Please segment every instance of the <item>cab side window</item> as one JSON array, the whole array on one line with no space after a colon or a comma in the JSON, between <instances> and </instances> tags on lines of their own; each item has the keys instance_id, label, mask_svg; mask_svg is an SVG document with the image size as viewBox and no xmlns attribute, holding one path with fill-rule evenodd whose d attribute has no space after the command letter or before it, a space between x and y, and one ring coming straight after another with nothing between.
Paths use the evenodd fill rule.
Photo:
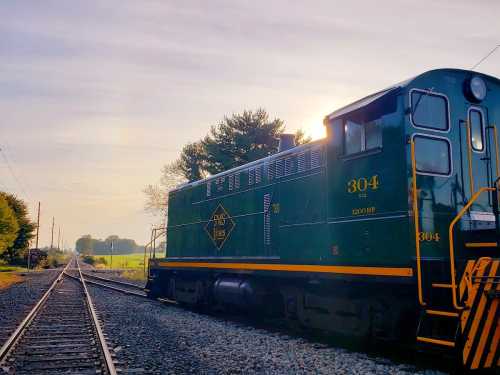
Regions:
<instances>
[{"instance_id":1,"label":"cab side window","mask_svg":"<svg viewBox=\"0 0 500 375\"><path fill-rule=\"evenodd\" d=\"M345 154L348 155L362 152L382 147L382 129L378 121L361 124L347 119L344 126L344 146Z\"/></svg>"},{"instance_id":2,"label":"cab side window","mask_svg":"<svg viewBox=\"0 0 500 375\"><path fill-rule=\"evenodd\" d=\"M415 152L416 170L418 174L449 176L451 173L451 149L449 141L445 138L420 135L414 135Z\"/></svg>"},{"instance_id":3,"label":"cab side window","mask_svg":"<svg viewBox=\"0 0 500 375\"><path fill-rule=\"evenodd\" d=\"M446 96L428 91L418 90L411 90L411 118L414 126L424 128L431 129L444 132L449 130L449 118L448 101Z\"/></svg>"},{"instance_id":4,"label":"cab side window","mask_svg":"<svg viewBox=\"0 0 500 375\"><path fill-rule=\"evenodd\" d=\"M469 117L471 144L474 151L480 152L484 151L484 130L483 115L481 111L477 109L471 109L469 112Z\"/></svg>"}]
</instances>

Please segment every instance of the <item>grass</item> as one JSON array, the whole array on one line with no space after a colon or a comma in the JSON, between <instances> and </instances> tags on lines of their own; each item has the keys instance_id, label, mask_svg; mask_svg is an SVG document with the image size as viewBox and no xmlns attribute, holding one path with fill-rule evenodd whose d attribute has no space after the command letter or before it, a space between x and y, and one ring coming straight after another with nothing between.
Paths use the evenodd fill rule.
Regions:
<instances>
[{"instance_id":1,"label":"grass","mask_svg":"<svg viewBox=\"0 0 500 375\"><path fill-rule=\"evenodd\" d=\"M8 272L1 272L0 275L0 289L8 288L9 287L13 284L23 281L23 277L14 273Z\"/></svg>"},{"instance_id":2,"label":"grass","mask_svg":"<svg viewBox=\"0 0 500 375\"><path fill-rule=\"evenodd\" d=\"M92 257L96 261L94 265L96 268L103 269L124 269L122 276L132 280L145 280L144 269L144 253L135 253L133 254L113 254L111 263L111 255L93 255ZM160 253L156 252L156 257L164 257L164 253ZM146 268L148 263L149 254L146 254Z\"/></svg>"},{"instance_id":3,"label":"grass","mask_svg":"<svg viewBox=\"0 0 500 375\"><path fill-rule=\"evenodd\" d=\"M24 267L9 265L2 263L0 263L0 273L3 272L23 272L28 270Z\"/></svg>"}]
</instances>

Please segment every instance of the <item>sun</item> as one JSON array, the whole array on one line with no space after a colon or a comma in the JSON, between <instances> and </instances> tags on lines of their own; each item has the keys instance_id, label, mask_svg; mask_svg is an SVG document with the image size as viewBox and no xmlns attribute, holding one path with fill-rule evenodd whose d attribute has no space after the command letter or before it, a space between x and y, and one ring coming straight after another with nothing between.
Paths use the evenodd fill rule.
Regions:
<instances>
[{"instance_id":1,"label":"sun","mask_svg":"<svg viewBox=\"0 0 500 375\"><path fill-rule=\"evenodd\" d=\"M318 139L325 138L326 136L326 130L323 124L321 123L315 123L313 124L308 126L305 130L306 134L312 138L312 140L316 140Z\"/></svg>"}]
</instances>

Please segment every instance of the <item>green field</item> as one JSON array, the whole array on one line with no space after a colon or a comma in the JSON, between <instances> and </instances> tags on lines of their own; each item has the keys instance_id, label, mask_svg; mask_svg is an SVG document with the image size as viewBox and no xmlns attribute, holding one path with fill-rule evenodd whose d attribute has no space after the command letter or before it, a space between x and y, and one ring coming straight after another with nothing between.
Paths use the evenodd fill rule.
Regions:
<instances>
[{"instance_id":1,"label":"green field","mask_svg":"<svg viewBox=\"0 0 500 375\"><path fill-rule=\"evenodd\" d=\"M94 267L101 269L122 269L127 271L121 275L134 280L140 280L145 278L144 269L144 253L136 253L132 254L113 254L113 256L109 255L93 255L92 257L95 261ZM156 252L156 257L164 257L164 253L160 253ZM149 253L146 256L146 268L149 258Z\"/></svg>"},{"instance_id":2,"label":"green field","mask_svg":"<svg viewBox=\"0 0 500 375\"><path fill-rule=\"evenodd\" d=\"M98 262L100 268L138 269L144 269L144 253L135 253L133 254L125 254L103 255L95 255L91 256ZM162 257L165 255L156 253L156 257ZM101 259L105 259L105 265L99 262ZM146 266L149 258L147 253L146 260Z\"/></svg>"}]
</instances>

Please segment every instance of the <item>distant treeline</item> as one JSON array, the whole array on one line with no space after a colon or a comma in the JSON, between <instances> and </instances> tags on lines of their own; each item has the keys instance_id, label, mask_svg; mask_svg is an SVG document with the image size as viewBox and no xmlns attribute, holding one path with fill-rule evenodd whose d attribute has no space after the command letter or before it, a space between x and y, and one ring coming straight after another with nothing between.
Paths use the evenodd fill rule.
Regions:
<instances>
[{"instance_id":1,"label":"distant treeline","mask_svg":"<svg viewBox=\"0 0 500 375\"><path fill-rule=\"evenodd\" d=\"M127 254L144 251L144 247L137 245L135 241L131 239L120 238L119 236L113 235L109 236L104 240L91 238L91 235L85 235L76 240L76 251L81 254L94 255L105 255L111 253L111 246L113 246L113 253L118 254Z\"/></svg>"}]
</instances>

